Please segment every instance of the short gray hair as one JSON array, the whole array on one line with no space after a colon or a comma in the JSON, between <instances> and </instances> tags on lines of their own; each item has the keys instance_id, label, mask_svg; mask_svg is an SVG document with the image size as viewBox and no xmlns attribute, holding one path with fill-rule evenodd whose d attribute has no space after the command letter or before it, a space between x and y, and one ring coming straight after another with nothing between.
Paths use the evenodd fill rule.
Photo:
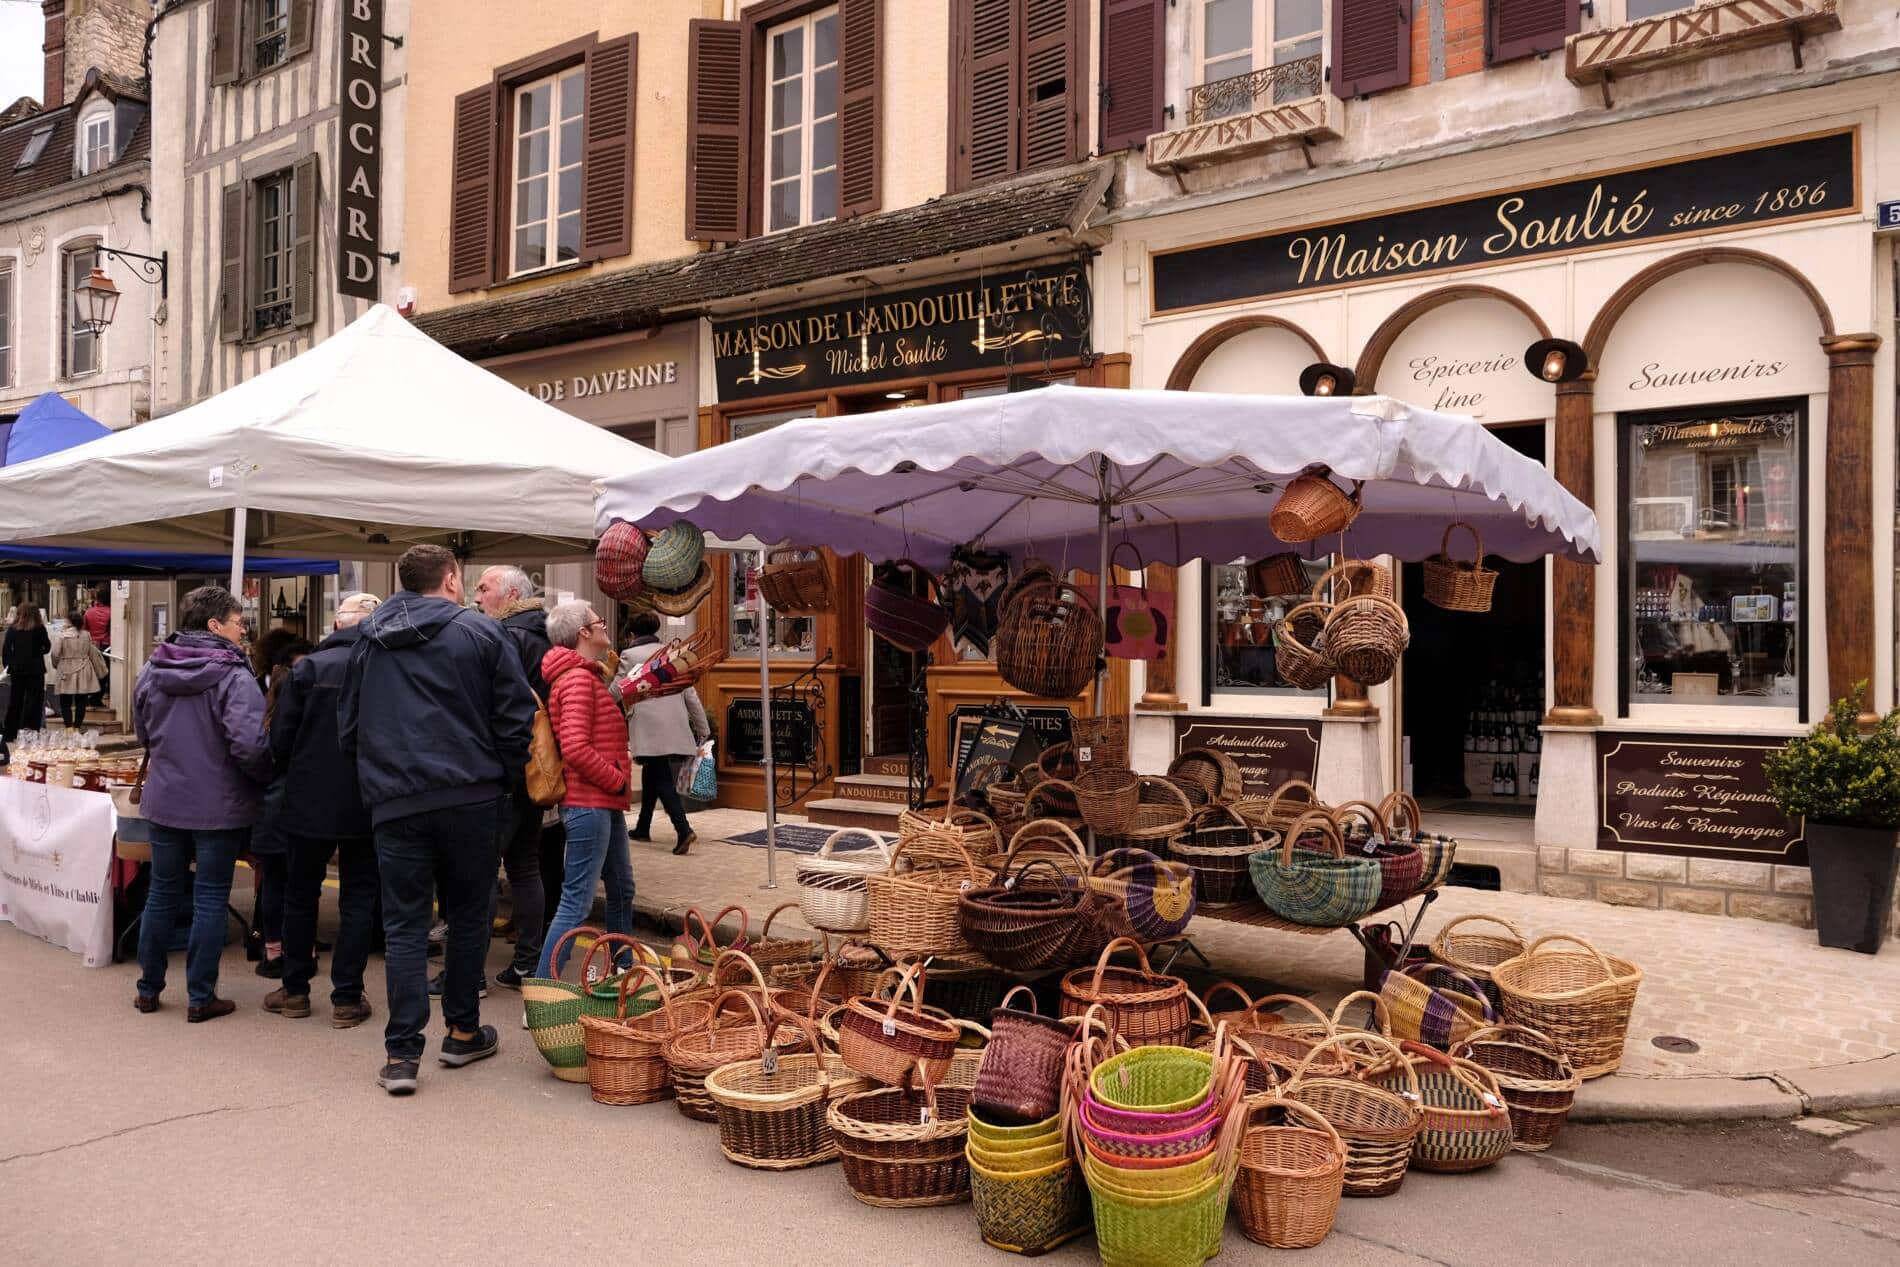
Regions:
<instances>
[{"instance_id":1,"label":"short gray hair","mask_svg":"<svg viewBox=\"0 0 1900 1267\"><path fill-rule=\"evenodd\" d=\"M527 572L519 567L511 565L499 565L485 570L495 574L497 588L503 591L513 590L518 600L526 601L533 598L535 594L535 586Z\"/></svg>"},{"instance_id":2,"label":"short gray hair","mask_svg":"<svg viewBox=\"0 0 1900 1267\"><path fill-rule=\"evenodd\" d=\"M590 623L592 605L584 601L574 600L557 605L547 614L546 627L547 636L553 645L571 649L576 647L582 630Z\"/></svg>"}]
</instances>

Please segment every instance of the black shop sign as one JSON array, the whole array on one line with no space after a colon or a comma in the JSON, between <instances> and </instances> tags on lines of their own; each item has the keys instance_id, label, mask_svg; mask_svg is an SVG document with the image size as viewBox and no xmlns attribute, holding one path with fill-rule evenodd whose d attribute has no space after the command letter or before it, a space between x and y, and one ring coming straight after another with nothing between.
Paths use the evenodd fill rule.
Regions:
<instances>
[{"instance_id":1,"label":"black shop sign","mask_svg":"<svg viewBox=\"0 0 1900 1267\"><path fill-rule=\"evenodd\" d=\"M1233 759L1241 770L1247 795L1265 796L1285 782L1296 780L1313 783L1317 769L1320 740L1319 722L1222 718L1178 718L1176 724L1176 755L1198 748L1221 752Z\"/></svg>"},{"instance_id":2,"label":"black shop sign","mask_svg":"<svg viewBox=\"0 0 1900 1267\"><path fill-rule=\"evenodd\" d=\"M378 270L381 176L381 108L383 41L383 0L345 0L341 7L341 73L339 111L336 286L340 294L372 301L379 300Z\"/></svg>"},{"instance_id":3,"label":"black shop sign","mask_svg":"<svg viewBox=\"0 0 1900 1267\"><path fill-rule=\"evenodd\" d=\"M1784 741L1756 736L1697 736L1598 732L1598 846L1605 849L1805 866L1804 821L1787 819L1776 804L1768 784L1763 760Z\"/></svg>"},{"instance_id":4,"label":"black shop sign","mask_svg":"<svg viewBox=\"0 0 1900 1267\"><path fill-rule=\"evenodd\" d=\"M776 767L811 765L816 758L815 715L811 705L803 701L775 700L773 706L773 759ZM762 703L759 697L740 697L729 700L726 710L725 739L727 761L739 764L763 764L765 752Z\"/></svg>"},{"instance_id":5,"label":"black shop sign","mask_svg":"<svg viewBox=\"0 0 1900 1267\"><path fill-rule=\"evenodd\" d=\"M1619 169L1486 195L1158 253L1153 262L1153 309L1162 313L1313 290L1327 290L1487 265L1509 260L1562 255L1632 243L1712 234L1775 223L1858 212L1857 129L1850 128L1683 160Z\"/></svg>"},{"instance_id":6,"label":"black shop sign","mask_svg":"<svg viewBox=\"0 0 1900 1267\"><path fill-rule=\"evenodd\" d=\"M1069 263L901 291L854 297L821 306L714 322L712 339L718 395L723 402L924 377L980 368L1039 367L1043 361L1077 356L1089 351L1080 335L1088 305L1088 279L1085 265Z\"/></svg>"}]
</instances>

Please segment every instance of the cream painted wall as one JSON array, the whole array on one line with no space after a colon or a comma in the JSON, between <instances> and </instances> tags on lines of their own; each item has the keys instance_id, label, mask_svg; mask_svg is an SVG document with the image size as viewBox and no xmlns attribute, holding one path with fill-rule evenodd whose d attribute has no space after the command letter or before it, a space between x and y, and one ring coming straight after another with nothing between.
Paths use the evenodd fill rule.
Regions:
<instances>
[{"instance_id":1,"label":"cream painted wall","mask_svg":"<svg viewBox=\"0 0 1900 1267\"><path fill-rule=\"evenodd\" d=\"M409 201L404 227L404 269L422 312L580 277L694 253L700 248L684 236L685 147L689 20L725 17L723 0L643 0L638 4L600 0L512 0L507 4L468 4L458 0L411 0L410 72L419 86L412 104L407 177L418 194ZM638 33L631 255L488 291L451 295L448 290L448 247L454 100L458 94L491 81L494 69L592 32L605 39Z\"/></svg>"}]
</instances>

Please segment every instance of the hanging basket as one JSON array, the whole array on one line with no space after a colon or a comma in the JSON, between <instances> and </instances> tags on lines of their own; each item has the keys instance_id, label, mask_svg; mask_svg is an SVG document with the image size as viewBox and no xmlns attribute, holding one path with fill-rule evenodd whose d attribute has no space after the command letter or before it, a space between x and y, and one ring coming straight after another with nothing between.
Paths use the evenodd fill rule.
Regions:
<instances>
[{"instance_id":1,"label":"hanging basket","mask_svg":"<svg viewBox=\"0 0 1900 1267\"><path fill-rule=\"evenodd\" d=\"M601 591L616 600L626 601L636 599L645 588L643 568L648 555L650 543L644 532L626 520L616 519L602 535L595 548L596 580Z\"/></svg>"},{"instance_id":2,"label":"hanging basket","mask_svg":"<svg viewBox=\"0 0 1900 1267\"><path fill-rule=\"evenodd\" d=\"M1305 593L1309 587L1301 557L1290 551L1283 551L1255 561L1248 566L1250 587L1253 594L1263 597L1275 597Z\"/></svg>"},{"instance_id":3,"label":"hanging basket","mask_svg":"<svg viewBox=\"0 0 1900 1267\"><path fill-rule=\"evenodd\" d=\"M704 534L688 519L679 519L653 536L642 566L642 577L647 588L665 591L682 591L694 584L701 570L704 559Z\"/></svg>"},{"instance_id":4,"label":"hanging basket","mask_svg":"<svg viewBox=\"0 0 1900 1267\"><path fill-rule=\"evenodd\" d=\"M1168 765L1169 778L1192 781L1205 791L1210 802L1229 804L1239 799L1245 792L1244 776L1237 763L1225 753L1205 747L1182 752Z\"/></svg>"},{"instance_id":5,"label":"hanging basket","mask_svg":"<svg viewBox=\"0 0 1900 1267\"><path fill-rule=\"evenodd\" d=\"M1491 974L1501 996L1506 1021L1540 1031L1555 1041L1583 1079L1595 1078L1619 1068L1630 1016L1644 973L1635 963L1602 953L1582 939L1564 934L1550 934L1537 939L1521 954L1498 965ZM1571 942L1577 949L1546 948L1556 942Z\"/></svg>"},{"instance_id":6,"label":"hanging basket","mask_svg":"<svg viewBox=\"0 0 1900 1267\"><path fill-rule=\"evenodd\" d=\"M1329 817L1315 811L1302 815L1284 834L1280 853L1263 849L1249 858L1255 892L1272 912L1292 922L1315 927L1342 927L1358 920L1376 907L1383 882L1383 872L1376 859L1346 856L1338 830ZM1331 851L1331 856L1295 847L1308 827L1315 828Z\"/></svg>"},{"instance_id":7,"label":"hanging basket","mask_svg":"<svg viewBox=\"0 0 1900 1267\"><path fill-rule=\"evenodd\" d=\"M927 593L935 591L935 581L921 565L906 559L879 565L875 568L873 583L866 589L863 602L866 625L873 633L902 650L916 653L928 650L946 631L950 619L948 611ZM915 592L919 582L926 593Z\"/></svg>"},{"instance_id":8,"label":"hanging basket","mask_svg":"<svg viewBox=\"0 0 1900 1267\"><path fill-rule=\"evenodd\" d=\"M783 613L805 615L830 613L836 610L837 598L830 565L821 552L793 547L781 547L768 551L758 577L758 588L771 608Z\"/></svg>"},{"instance_id":9,"label":"hanging basket","mask_svg":"<svg viewBox=\"0 0 1900 1267\"><path fill-rule=\"evenodd\" d=\"M1324 641L1326 619L1331 609L1324 603L1305 602L1294 607L1272 628L1276 670L1281 679L1298 689L1311 690L1323 688L1335 673L1335 666Z\"/></svg>"},{"instance_id":10,"label":"hanging basket","mask_svg":"<svg viewBox=\"0 0 1900 1267\"><path fill-rule=\"evenodd\" d=\"M1372 596L1390 599L1395 597L1394 583L1391 571L1377 562L1363 559L1346 559L1325 571L1311 588L1307 601L1336 604L1352 596Z\"/></svg>"},{"instance_id":11,"label":"hanging basket","mask_svg":"<svg viewBox=\"0 0 1900 1267\"><path fill-rule=\"evenodd\" d=\"M994 642L997 673L1014 688L1042 698L1067 699L1080 694L1094 678L1103 649L1103 625L1090 599L1078 588L1063 582L1045 582L1018 592L1003 617Z\"/></svg>"},{"instance_id":12,"label":"hanging basket","mask_svg":"<svg viewBox=\"0 0 1900 1267\"><path fill-rule=\"evenodd\" d=\"M649 581L645 590L631 604L636 610L649 609L674 618L683 618L690 615L710 595L712 587L712 571L709 564L702 563L696 575L684 586L676 590L655 586Z\"/></svg>"},{"instance_id":13,"label":"hanging basket","mask_svg":"<svg viewBox=\"0 0 1900 1267\"><path fill-rule=\"evenodd\" d=\"M1502 1025L1478 1031L1453 1050L1453 1055L1481 1066L1495 1076L1510 1112L1514 1149L1536 1153L1549 1148L1565 1122L1582 1081L1555 1042L1539 1032L1514 1025Z\"/></svg>"},{"instance_id":14,"label":"hanging basket","mask_svg":"<svg viewBox=\"0 0 1900 1267\"><path fill-rule=\"evenodd\" d=\"M1409 623L1402 608L1390 598L1370 594L1354 595L1334 605L1326 617L1323 636L1325 648L1338 673L1366 686L1380 685L1392 677L1409 642Z\"/></svg>"},{"instance_id":15,"label":"hanging basket","mask_svg":"<svg viewBox=\"0 0 1900 1267\"><path fill-rule=\"evenodd\" d=\"M1284 543L1297 544L1345 531L1360 513L1363 481L1354 480L1350 495L1332 482L1329 469L1322 466L1296 477L1290 481L1269 515L1269 526L1275 537Z\"/></svg>"},{"instance_id":16,"label":"hanging basket","mask_svg":"<svg viewBox=\"0 0 1900 1267\"><path fill-rule=\"evenodd\" d=\"M1439 554L1422 561L1424 598L1435 605L1448 610L1479 613L1491 610L1493 589L1498 573L1484 566L1483 542L1476 525L1459 521L1444 528ZM1461 527L1471 535L1474 545L1474 558L1469 562L1450 558L1450 542L1453 531Z\"/></svg>"}]
</instances>

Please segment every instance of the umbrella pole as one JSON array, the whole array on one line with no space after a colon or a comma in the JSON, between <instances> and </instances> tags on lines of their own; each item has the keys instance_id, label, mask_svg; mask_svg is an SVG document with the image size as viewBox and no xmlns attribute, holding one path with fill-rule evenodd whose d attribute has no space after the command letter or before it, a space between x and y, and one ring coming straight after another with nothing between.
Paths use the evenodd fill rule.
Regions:
<instances>
[{"instance_id":1,"label":"umbrella pole","mask_svg":"<svg viewBox=\"0 0 1900 1267\"><path fill-rule=\"evenodd\" d=\"M767 881L761 888L767 890L776 889L776 792L774 757L775 737L775 716L770 679L769 626L771 610L761 587L757 591L758 638L764 738L763 755L764 798L766 821Z\"/></svg>"},{"instance_id":2,"label":"umbrella pole","mask_svg":"<svg viewBox=\"0 0 1900 1267\"><path fill-rule=\"evenodd\" d=\"M1098 614L1103 621L1107 620L1110 559L1110 510L1105 492L1098 506ZM1095 715L1105 716L1107 676L1107 661L1105 653L1098 661L1094 695Z\"/></svg>"},{"instance_id":3,"label":"umbrella pole","mask_svg":"<svg viewBox=\"0 0 1900 1267\"><path fill-rule=\"evenodd\" d=\"M233 595L242 596L247 528L247 511L241 504L233 511L232 546L230 577L230 589Z\"/></svg>"}]
</instances>

